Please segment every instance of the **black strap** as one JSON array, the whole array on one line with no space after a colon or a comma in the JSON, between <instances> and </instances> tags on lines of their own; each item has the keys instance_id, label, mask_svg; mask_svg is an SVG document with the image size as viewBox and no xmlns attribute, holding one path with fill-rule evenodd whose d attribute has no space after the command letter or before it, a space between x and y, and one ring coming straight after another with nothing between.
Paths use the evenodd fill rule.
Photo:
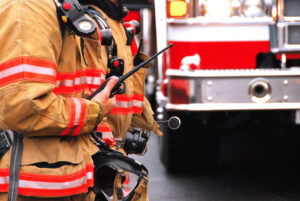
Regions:
<instances>
[{"instance_id":1,"label":"black strap","mask_svg":"<svg viewBox=\"0 0 300 201\"><path fill-rule=\"evenodd\" d=\"M12 146L12 150L10 164L10 173L9 184L8 201L15 201L17 200L19 181L19 175L21 160L23 148L23 136L15 132L14 133L14 138Z\"/></svg>"},{"instance_id":2,"label":"black strap","mask_svg":"<svg viewBox=\"0 0 300 201\"><path fill-rule=\"evenodd\" d=\"M91 6L87 5L83 5L83 7L86 11L86 13L96 21L101 30L108 29L110 29L110 27L107 19L97 10ZM110 45L108 45L104 47L106 47L106 51L108 59L111 59L114 54L113 51L115 51L114 48L114 46ZM114 44L116 44L113 36L112 39L112 40ZM117 54L116 52L115 54Z\"/></svg>"},{"instance_id":3,"label":"black strap","mask_svg":"<svg viewBox=\"0 0 300 201\"><path fill-rule=\"evenodd\" d=\"M10 148L11 144L12 146L12 141L13 133L10 136L10 132L11 132L13 131L7 130L0 130L0 161L2 157L7 153Z\"/></svg>"},{"instance_id":4,"label":"black strap","mask_svg":"<svg viewBox=\"0 0 300 201\"><path fill-rule=\"evenodd\" d=\"M117 21L121 21L122 20L124 16L123 9L123 1L119 0L118 1L119 5L118 6L114 3L109 0L92 0L94 1L86 0L79 0L80 3L87 4L92 4L98 7L107 15L111 18Z\"/></svg>"}]
</instances>

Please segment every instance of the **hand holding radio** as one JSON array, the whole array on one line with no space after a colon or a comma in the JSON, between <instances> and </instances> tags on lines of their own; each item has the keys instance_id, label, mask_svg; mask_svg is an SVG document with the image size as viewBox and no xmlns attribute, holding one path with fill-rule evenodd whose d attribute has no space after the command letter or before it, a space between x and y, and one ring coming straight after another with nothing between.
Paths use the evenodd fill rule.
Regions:
<instances>
[{"instance_id":1,"label":"hand holding radio","mask_svg":"<svg viewBox=\"0 0 300 201\"><path fill-rule=\"evenodd\" d=\"M112 97L117 94L121 94L125 92L126 90L125 84L124 81L133 74L141 68L157 57L160 54L164 52L168 49L173 46L173 44L169 44L169 45L160 51L158 52L147 60L141 63L132 69L132 70L125 74L121 76L120 76L118 81L112 89L111 92L110 97ZM92 95L87 98L90 100L92 100L94 96L95 96L103 90L104 90L109 81L113 78L111 77L109 77Z\"/></svg>"},{"instance_id":2,"label":"hand holding radio","mask_svg":"<svg viewBox=\"0 0 300 201\"><path fill-rule=\"evenodd\" d=\"M113 108L115 106L116 102L115 97L112 97L111 95L112 91L118 82L118 78L114 76L110 77L104 84L100 86L104 88L92 98L89 100L91 100L100 104L102 107L104 111L104 115L108 114Z\"/></svg>"}]
</instances>

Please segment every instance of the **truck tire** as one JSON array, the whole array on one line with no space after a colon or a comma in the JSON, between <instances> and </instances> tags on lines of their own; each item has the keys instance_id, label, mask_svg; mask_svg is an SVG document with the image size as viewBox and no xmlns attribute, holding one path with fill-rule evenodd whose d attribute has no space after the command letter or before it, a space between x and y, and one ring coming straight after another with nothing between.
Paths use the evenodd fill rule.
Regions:
<instances>
[{"instance_id":1,"label":"truck tire","mask_svg":"<svg viewBox=\"0 0 300 201\"><path fill-rule=\"evenodd\" d=\"M215 128L209 125L202 125L198 122L194 118L196 114L186 112L178 113L170 112L165 113L165 118L167 119L172 116L178 116L182 122L181 127L177 130L172 130L165 124L161 125L164 134L159 143L160 151L160 158L168 173L182 173L186 171L186 170L191 171L195 170L200 171L209 171L214 169L217 165L219 157L220 149L220 138L218 133Z\"/></svg>"}]
</instances>

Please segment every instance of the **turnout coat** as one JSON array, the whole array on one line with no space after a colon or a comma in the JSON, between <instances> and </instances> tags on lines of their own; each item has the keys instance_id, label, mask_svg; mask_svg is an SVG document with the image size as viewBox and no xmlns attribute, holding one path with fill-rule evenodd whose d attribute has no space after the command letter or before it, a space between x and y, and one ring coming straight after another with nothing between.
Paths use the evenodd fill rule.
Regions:
<instances>
[{"instance_id":1,"label":"turnout coat","mask_svg":"<svg viewBox=\"0 0 300 201\"><path fill-rule=\"evenodd\" d=\"M91 38L85 38L85 46L84 51L88 66L84 63L79 37L67 31L62 35L56 12L56 6L53 0L0 0L0 42L1 46L0 53L0 129L10 129L24 135L24 145L20 171L19 186L19 194L25 196L50 197L60 197L86 193L93 185L93 176L94 166L91 156L99 150L92 142L89 135L95 127L103 118L102 107L96 103L85 99L85 93L97 88L105 81L107 61L105 47L101 47L100 37L97 30ZM114 129L124 133L132 122L143 122L145 127L151 128L154 121L152 117L152 110L144 99L144 84L145 69L140 70L126 81L127 89L126 93L116 97L117 105L110 114L123 116L116 121ZM115 39L119 46L118 56L125 60L125 74L133 67L133 52L131 47L126 45L124 28L121 23L111 22L111 28ZM11 152L11 148L0 161L0 192L7 192L9 184L9 172ZM146 116L142 113L144 104L147 112Z\"/></svg>"}]
</instances>

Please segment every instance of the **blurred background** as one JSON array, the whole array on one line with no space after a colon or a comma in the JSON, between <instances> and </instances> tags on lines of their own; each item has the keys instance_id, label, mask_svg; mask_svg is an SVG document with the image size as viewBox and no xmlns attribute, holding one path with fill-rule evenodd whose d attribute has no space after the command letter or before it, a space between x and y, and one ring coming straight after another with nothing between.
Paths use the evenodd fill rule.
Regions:
<instances>
[{"instance_id":1,"label":"blurred background","mask_svg":"<svg viewBox=\"0 0 300 201\"><path fill-rule=\"evenodd\" d=\"M161 123L161 128L164 132L164 136L159 138L152 132L146 156L132 156L144 164L150 171L150 183L149 194L150 200L173 201L213 201L217 200L232 201L258 200L267 201L286 201L299 200L299 162L300 83L300 0L126 0L126 4L130 11L125 21L137 20L140 24L140 32L137 36L139 43L143 43L143 51L150 55L172 43L173 47L151 64L146 80L146 94L155 112L156 120L166 121L173 116L178 116L182 123L180 129L172 130L167 123Z\"/></svg>"}]
</instances>

